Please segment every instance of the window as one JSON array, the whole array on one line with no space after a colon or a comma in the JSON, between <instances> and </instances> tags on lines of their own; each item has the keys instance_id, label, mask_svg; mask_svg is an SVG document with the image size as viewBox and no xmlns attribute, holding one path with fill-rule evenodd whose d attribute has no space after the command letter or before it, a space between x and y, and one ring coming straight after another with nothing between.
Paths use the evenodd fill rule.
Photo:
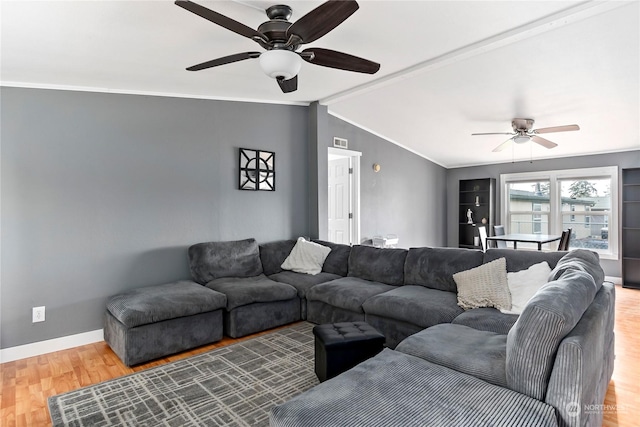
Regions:
<instances>
[{"instance_id":1,"label":"window","mask_svg":"<svg viewBox=\"0 0 640 427\"><path fill-rule=\"evenodd\" d=\"M558 179L561 197L572 201L572 207L570 216L563 215L562 221L565 229L572 223L572 238L575 244L571 247L580 247L592 249L600 249L608 251L609 247L609 240L607 226L611 212L611 178L583 176L567 179Z\"/></svg>"},{"instance_id":2,"label":"window","mask_svg":"<svg viewBox=\"0 0 640 427\"><path fill-rule=\"evenodd\" d=\"M564 230L571 228L570 249L585 248L598 252L603 259L617 259L618 239L617 234L617 183L618 167L609 167L500 175L501 219L508 233L530 233L559 235ZM546 250L554 250L557 246L557 242L547 244Z\"/></svg>"},{"instance_id":3,"label":"window","mask_svg":"<svg viewBox=\"0 0 640 427\"><path fill-rule=\"evenodd\" d=\"M542 215L540 214L535 214L534 212L533 217L533 232L537 234L541 234L542 230ZM535 212L541 212L542 210L542 204L538 203L533 203L533 206L532 211Z\"/></svg>"},{"instance_id":4,"label":"window","mask_svg":"<svg viewBox=\"0 0 640 427\"><path fill-rule=\"evenodd\" d=\"M585 228L590 228L591 220L591 216L589 215L585 215ZM587 212L589 212L591 208L590 206L587 206L586 209Z\"/></svg>"},{"instance_id":5,"label":"window","mask_svg":"<svg viewBox=\"0 0 640 427\"><path fill-rule=\"evenodd\" d=\"M507 219L502 222L508 225L508 233L521 233L528 234L532 233L541 234L548 234L549 214L550 201L549 196L549 181L522 181L508 183L508 189L509 199L507 215Z\"/></svg>"}]
</instances>

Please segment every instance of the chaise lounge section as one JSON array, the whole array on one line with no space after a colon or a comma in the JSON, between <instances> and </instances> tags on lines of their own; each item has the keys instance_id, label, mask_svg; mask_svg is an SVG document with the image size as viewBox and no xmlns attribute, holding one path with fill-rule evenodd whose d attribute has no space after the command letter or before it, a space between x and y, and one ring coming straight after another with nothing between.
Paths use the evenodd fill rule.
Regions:
<instances>
[{"instance_id":1,"label":"chaise lounge section","mask_svg":"<svg viewBox=\"0 0 640 427\"><path fill-rule=\"evenodd\" d=\"M494 309L471 309L458 316L452 323L441 323L418 332L401 341L394 350L388 349L348 371L272 409L270 421L273 427L287 426L362 425L374 426L475 425L498 426L600 426L603 412L588 410L595 405L601 405L613 370L613 319L615 296L613 284L604 282L604 276L596 253L578 249L571 253L553 254L559 258L546 283L526 305L521 315L503 314ZM519 268L527 255L533 256L533 252L489 252L485 256L485 262L501 255L514 256L507 268ZM504 333L510 321L513 325Z\"/></svg>"}]
</instances>

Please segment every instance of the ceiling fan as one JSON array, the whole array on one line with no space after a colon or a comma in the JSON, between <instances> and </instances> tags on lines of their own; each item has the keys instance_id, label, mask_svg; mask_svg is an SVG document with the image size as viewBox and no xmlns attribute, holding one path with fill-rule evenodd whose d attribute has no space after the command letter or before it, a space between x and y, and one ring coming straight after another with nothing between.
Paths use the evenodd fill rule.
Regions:
<instances>
[{"instance_id":1,"label":"ceiling fan","mask_svg":"<svg viewBox=\"0 0 640 427\"><path fill-rule=\"evenodd\" d=\"M282 91L288 93L297 90L298 80L297 76L302 64L301 59L312 64L354 72L373 74L379 70L380 64L348 54L332 50L312 47L296 52L300 45L310 43L324 36L353 14L360 7L355 0L330 0L322 4L293 23L288 21L292 13L291 7L284 5L274 5L265 10L270 21L262 23L256 30L214 11L188 0L176 0L175 4L199 16L238 34L253 40L266 50L266 52L244 52L207 61L187 68L190 71L196 71L244 60L259 58L261 68L269 76L276 79Z\"/></svg>"},{"instance_id":2,"label":"ceiling fan","mask_svg":"<svg viewBox=\"0 0 640 427\"><path fill-rule=\"evenodd\" d=\"M580 130L579 126L575 124L569 125L551 127L536 129L532 129L534 123L533 119L514 118L512 122L513 133L473 133L472 136L483 135L512 135L509 139L496 147L492 152L498 152L503 150L509 145L513 143L524 143L532 141L549 149L556 147L557 144L537 135L542 134L558 132L575 131Z\"/></svg>"}]
</instances>

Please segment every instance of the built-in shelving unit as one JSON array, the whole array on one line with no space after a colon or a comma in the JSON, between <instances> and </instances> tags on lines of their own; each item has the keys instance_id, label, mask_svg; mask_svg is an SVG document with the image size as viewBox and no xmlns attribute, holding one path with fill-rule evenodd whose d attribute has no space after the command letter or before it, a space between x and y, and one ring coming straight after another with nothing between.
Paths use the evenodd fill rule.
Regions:
<instances>
[{"instance_id":1,"label":"built-in shelving unit","mask_svg":"<svg viewBox=\"0 0 640 427\"><path fill-rule=\"evenodd\" d=\"M623 186L622 195L622 277L623 287L640 289L640 168L634 168L632 169L622 169L622 176Z\"/></svg>"},{"instance_id":2,"label":"built-in shelving unit","mask_svg":"<svg viewBox=\"0 0 640 427\"><path fill-rule=\"evenodd\" d=\"M493 227L495 223L495 178L485 178L483 179L460 180L459 185L459 247L464 248L469 248L480 249L481 245L475 245L474 238L478 236L477 226L486 226L488 236L493 235ZM469 209L472 211L472 224L469 223L467 214Z\"/></svg>"}]
</instances>

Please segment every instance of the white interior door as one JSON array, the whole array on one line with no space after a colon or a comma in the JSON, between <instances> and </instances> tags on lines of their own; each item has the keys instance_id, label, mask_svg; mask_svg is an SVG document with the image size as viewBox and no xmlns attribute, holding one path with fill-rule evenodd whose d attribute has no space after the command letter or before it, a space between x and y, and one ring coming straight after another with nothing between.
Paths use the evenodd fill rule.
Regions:
<instances>
[{"instance_id":1,"label":"white interior door","mask_svg":"<svg viewBox=\"0 0 640 427\"><path fill-rule=\"evenodd\" d=\"M361 152L344 149L328 147L328 233L327 240L337 243L348 244L360 244L360 165Z\"/></svg>"},{"instance_id":2,"label":"white interior door","mask_svg":"<svg viewBox=\"0 0 640 427\"><path fill-rule=\"evenodd\" d=\"M350 214L352 213L350 192L351 194L350 157L341 157L343 158L330 159L328 163L328 233L329 241L336 243L351 244L351 227Z\"/></svg>"}]
</instances>

